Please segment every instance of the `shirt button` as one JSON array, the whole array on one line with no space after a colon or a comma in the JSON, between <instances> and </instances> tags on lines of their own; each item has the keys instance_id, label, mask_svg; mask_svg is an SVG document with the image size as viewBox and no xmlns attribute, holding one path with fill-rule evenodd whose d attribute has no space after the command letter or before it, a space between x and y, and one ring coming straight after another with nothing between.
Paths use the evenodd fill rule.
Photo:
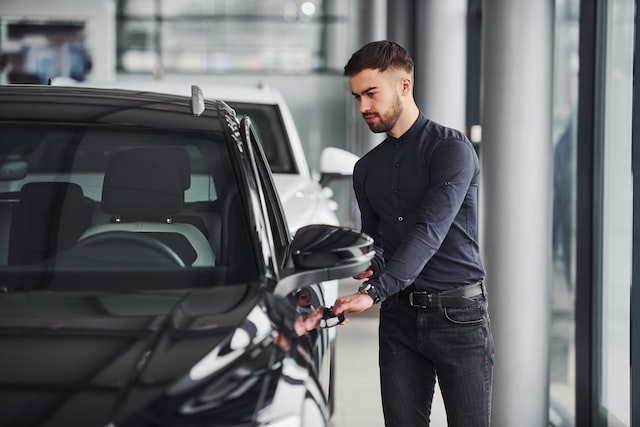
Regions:
<instances>
[{"instance_id":1,"label":"shirt button","mask_svg":"<svg viewBox=\"0 0 640 427\"><path fill-rule=\"evenodd\" d=\"M401 216L400 216L396 219L400 222L404 221L403 220L403 217Z\"/></svg>"}]
</instances>

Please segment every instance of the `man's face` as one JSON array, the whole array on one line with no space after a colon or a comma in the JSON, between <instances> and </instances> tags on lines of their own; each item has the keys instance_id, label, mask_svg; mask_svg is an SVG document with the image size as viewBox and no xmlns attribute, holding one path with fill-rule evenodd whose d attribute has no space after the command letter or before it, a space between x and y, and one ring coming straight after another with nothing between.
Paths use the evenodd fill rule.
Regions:
<instances>
[{"instance_id":1,"label":"man's face","mask_svg":"<svg viewBox=\"0 0 640 427\"><path fill-rule=\"evenodd\" d=\"M359 106L359 110L371 130L376 133L389 132L394 126L403 112L403 104L400 96L401 90L401 80L396 71L388 69L383 72L372 69L366 69L350 78L352 93Z\"/></svg>"}]
</instances>

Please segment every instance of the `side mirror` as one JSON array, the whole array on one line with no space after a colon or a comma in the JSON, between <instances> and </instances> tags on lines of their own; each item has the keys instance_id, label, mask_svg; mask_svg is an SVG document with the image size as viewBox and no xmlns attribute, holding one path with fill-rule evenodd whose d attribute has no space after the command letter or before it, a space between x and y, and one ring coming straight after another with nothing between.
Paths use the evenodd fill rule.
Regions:
<instances>
[{"instance_id":1,"label":"side mirror","mask_svg":"<svg viewBox=\"0 0 640 427\"><path fill-rule=\"evenodd\" d=\"M345 150L333 147L328 147L322 150L320 162L320 173L321 171L320 183L323 187L327 185L327 183L333 179L348 177L352 176L354 165L360 159L357 155Z\"/></svg>"},{"instance_id":2,"label":"side mirror","mask_svg":"<svg viewBox=\"0 0 640 427\"><path fill-rule=\"evenodd\" d=\"M292 258L296 269L305 269L326 268L369 260L373 254L373 240L365 234L349 228L322 224L303 226L295 233L291 248Z\"/></svg>"},{"instance_id":3,"label":"side mirror","mask_svg":"<svg viewBox=\"0 0 640 427\"><path fill-rule=\"evenodd\" d=\"M291 246L291 256L294 267L281 270L281 279L276 288L276 294L285 295L304 286L325 281L350 277L358 274L367 269L371 260L375 254L372 238L365 234L349 228L345 227L322 224L315 224L302 227L296 231Z\"/></svg>"}]
</instances>

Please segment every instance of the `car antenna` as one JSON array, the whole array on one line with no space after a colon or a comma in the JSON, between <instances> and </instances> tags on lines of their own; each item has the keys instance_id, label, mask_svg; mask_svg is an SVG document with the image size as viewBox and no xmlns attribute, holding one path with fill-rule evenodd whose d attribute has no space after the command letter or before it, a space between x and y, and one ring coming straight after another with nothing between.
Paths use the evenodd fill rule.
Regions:
<instances>
[{"instance_id":1,"label":"car antenna","mask_svg":"<svg viewBox=\"0 0 640 427\"><path fill-rule=\"evenodd\" d=\"M203 93L200 87L196 85L191 85L191 110L194 116L199 116L205 111L204 97Z\"/></svg>"}]
</instances>

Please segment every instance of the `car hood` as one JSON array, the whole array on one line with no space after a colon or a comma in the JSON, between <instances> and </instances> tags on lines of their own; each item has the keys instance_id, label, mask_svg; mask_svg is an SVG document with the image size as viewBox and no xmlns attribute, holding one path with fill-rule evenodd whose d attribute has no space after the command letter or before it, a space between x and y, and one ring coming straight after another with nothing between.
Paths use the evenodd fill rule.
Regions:
<instances>
[{"instance_id":1,"label":"car hood","mask_svg":"<svg viewBox=\"0 0 640 427\"><path fill-rule=\"evenodd\" d=\"M295 174L280 174L276 173L274 176L274 182L285 212L290 230L294 231L304 225L313 224L324 224L339 225L339 221L335 212L337 208L336 202L328 198L323 192L323 190L319 183Z\"/></svg>"},{"instance_id":2,"label":"car hood","mask_svg":"<svg viewBox=\"0 0 640 427\"><path fill-rule=\"evenodd\" d=\"M105 426L115 419L126 419L160 396L173 384L185 382L198 362L209 357L256 308L259 296L247 297L248 286L230 286L208 290L131 293L60 293L42 292L3 294L0 298L0 400L0 425L22 425L55 426L64 425Z\"/></svg>"}]
</instances>

